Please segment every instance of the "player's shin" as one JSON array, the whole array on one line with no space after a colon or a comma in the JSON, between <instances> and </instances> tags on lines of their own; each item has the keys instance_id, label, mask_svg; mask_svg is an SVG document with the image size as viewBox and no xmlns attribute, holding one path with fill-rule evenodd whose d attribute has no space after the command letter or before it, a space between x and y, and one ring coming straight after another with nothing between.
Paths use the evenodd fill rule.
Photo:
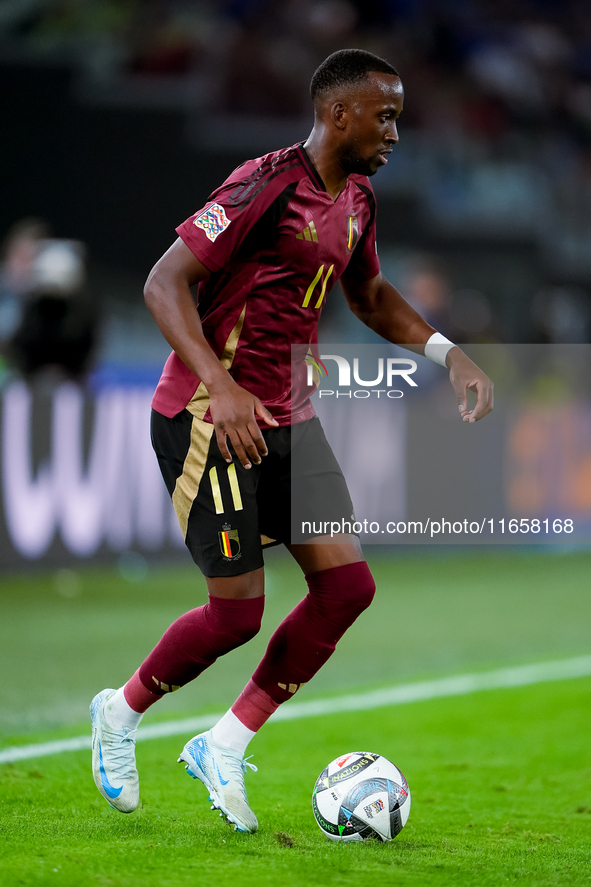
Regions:
<instances>
[{"instance_id":1,"label":"player's shin","mask_svg":"<svg viewBox=\"0 0 591 887\"><path fill-rule=\"evenodd\" d=\"M233 714L249 733L235 731L235 723L226 715L213 730L218 730L219 741L229 744L240 735L242 742L239 749L244 753L247 743L281 703L291 698L300 687L311 679L334 652L337 642L372 600L375 592L375 583L366 562L361 562L324 570L307 576L309 591L305 597L280 625L270 640L267 650L253 677L228 714Z\"/></svg>"},{"instance_id":2,"label":"player's shin","mask_svg":"<svg viewBox=\"0 0 591 887\"><path fill-rule=\"evenodd\" d=\"M144 687L158 696L171 692L190 682L213 663L219 657L245 643L256 635L260 628L264 604L264 597L241 599L227 599L210 595L208 604L186 613L173 623L139 669L139 676Z\"/></svg>"}]
</instances>

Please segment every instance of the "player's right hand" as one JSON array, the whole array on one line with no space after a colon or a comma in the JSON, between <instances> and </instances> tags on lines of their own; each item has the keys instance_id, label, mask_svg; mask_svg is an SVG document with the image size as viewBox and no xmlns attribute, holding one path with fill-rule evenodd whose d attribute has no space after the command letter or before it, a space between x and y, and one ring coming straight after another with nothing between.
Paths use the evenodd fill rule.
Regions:
<instances>
[{"instance_id":1,"label":"player's right hand","mask_svg":"<svg viewBox=\"0 0 591 887\"><path fill-rule=\"evenodd\" d=\"M270 427L277 427L278 423L262 403L259 398L232 382L232 387L223 392L210 395L210 410L212 417L218 446L224 459L229 463L233 461L228 446L229 439L238 458L243 466L248 469L254 464L260 464L262 457L268 454L267 447L255 417L259 415Z\"/></svg>"}]
</instances>

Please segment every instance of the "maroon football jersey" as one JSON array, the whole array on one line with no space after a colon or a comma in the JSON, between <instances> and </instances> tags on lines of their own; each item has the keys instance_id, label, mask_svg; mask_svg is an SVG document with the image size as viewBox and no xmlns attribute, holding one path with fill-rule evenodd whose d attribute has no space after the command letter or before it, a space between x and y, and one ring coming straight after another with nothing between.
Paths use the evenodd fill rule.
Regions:
<instances>
[{"instance_id":1,"label":"maroon football jersey","mask_svg":"<svg viewBox=\"0 0 591 887\"><path fill-rule=\"evenodd\" d=\"M301 343L316 343L318 318L329 291L344 273L357 279L371 279L379 273L375 229L375 199L367 177L352 174L334 202L301 144L247 162L232 173L201 209L176 229L180 237L212 275L198 286L198 310L206 339L236 382L261 400L281 426L311 418L315 414L305 390L292 392L291 345ZM173 352L167 361L153 400L154 409L170 418L186 407L192 414L211 422L208 396L203 384Z\"/></svg>"}]
</instances>

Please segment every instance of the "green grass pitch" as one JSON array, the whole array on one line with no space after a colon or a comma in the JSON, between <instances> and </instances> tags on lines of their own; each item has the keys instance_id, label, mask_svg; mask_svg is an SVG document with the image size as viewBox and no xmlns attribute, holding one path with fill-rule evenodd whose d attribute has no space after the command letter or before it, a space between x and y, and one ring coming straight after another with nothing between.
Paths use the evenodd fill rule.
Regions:
<instances>
[{"instance_id":1,"label":"green grass pitch","mask_svg":"<svg viewBox=\"0 0 591 887\"><path fill-rule=\"evenodd\" d=\"M128 817L112 811L95 790L86 751L0 765L0 884L177 887L187 885L294 885L495 885L508 882L531 885L591 885L591 766L589 753L591 677L295 721L270 723L250 745L260 772L246 775L249 799L259 817L260 830L254 837L237 834L209 810L205 790L175 762L185 737L147 741L137 746L143 806ZM418 548L416 556L368 552L379 591L375 603L343 640L334 658L298 698L304 700L440 676L589 654L591 553L461 553L448 556ZM140 582L129 583L113 569L4 578L0 583L1 746L5 747L86 733L88 700L99 688L120 684L174 617L205 599L203 582L192 568L160 568ZM326 840L313 821L310 796L316 776L332 757L358 748L381 752L405 772L413 795L409 823L394 843L341 845ZM222 659L196 683L167 698L145 718L147 723L225 709L248 678L272 630L303 592L300 577L290 561L274 551L268 558L268 602L263 631L252 643Z\"/></svg>"}]
</instances>

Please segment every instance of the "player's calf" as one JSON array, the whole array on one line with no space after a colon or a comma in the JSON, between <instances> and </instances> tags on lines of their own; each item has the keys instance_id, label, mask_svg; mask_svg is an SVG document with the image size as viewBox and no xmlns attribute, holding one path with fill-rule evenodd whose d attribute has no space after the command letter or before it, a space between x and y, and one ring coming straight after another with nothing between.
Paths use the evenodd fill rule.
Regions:
<instances>
[{"instance_id":1,"label":"player's calf","mask_svg":"<svg viewBox=\"0 0 591 887\"><path fill-rule=\"evenodd\" d=\"M372 602L375 591L375 583L366 562L357 562L309 574L306 578L310 591L280 625L270 640L266 653L253 676L254 684L266 693L274 703L279 704L291 698L301 685L309 681L330 657L343 634Z\"/></svg>"},{"instance_id":2,"label":"player's calf","mask_svg":"<svg viewBox=\"0 0 591 887\"><path fill-rule=\"evenodd\" d=\"M159 695L178 689L193 680L211 665L217 658L246 643L256 635L260 628L264 605L264 596L248 599L226 599L210 594L208 603L183 615L172 624L139 669L139 676L144 687Z\"/></svg>"}]
</instances>

